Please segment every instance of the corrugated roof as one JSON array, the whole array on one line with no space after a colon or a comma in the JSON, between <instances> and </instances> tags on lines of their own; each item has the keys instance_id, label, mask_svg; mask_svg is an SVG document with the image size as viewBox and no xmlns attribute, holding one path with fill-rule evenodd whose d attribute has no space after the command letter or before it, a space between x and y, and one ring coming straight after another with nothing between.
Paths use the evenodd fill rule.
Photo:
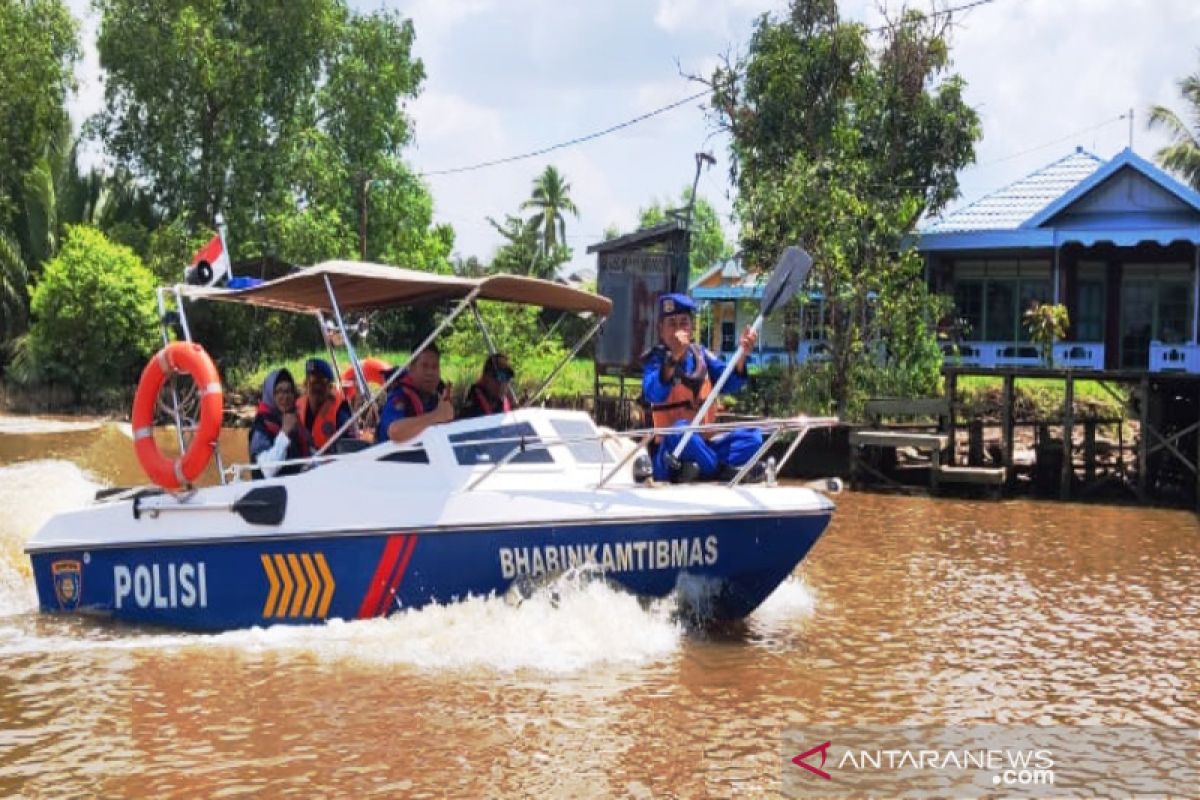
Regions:
<instances>
[{"instance_id":1,"label":"corrugated roof","mask_svg":"<svg viewBox=\"0 0 1200 800\"><path fill-rule=\"evenodd\" d=\"M1105 163L1103 159L1078 147L1075 152L1011 184L943 217L921 226L918 233L929 234L991 230L1014 230L1091 175Z\"/></svg>"}]
</instances>

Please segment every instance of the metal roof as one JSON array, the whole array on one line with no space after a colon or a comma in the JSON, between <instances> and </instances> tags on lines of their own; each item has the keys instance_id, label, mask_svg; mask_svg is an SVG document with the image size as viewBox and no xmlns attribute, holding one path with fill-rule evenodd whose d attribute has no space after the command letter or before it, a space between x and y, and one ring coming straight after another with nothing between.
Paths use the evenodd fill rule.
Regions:
<instances>
[{"instance_id":1,"label":"metal roof","mask_svg":"<svg viewBox=\"0 0 1200 800\"><path fill-rule=\"evenodd\" d=\"M683 221L676 219L672 219L651 227L640 229L632 233L588 246L587 253L601 253L638 248L642 248L670 240L678 234L686 231L687 227Z\"/></svg>"},{"instance_id":2,"label":"metal roof","mask_svg":"<svg viewBox=\"0 0 1200 800\"><path fill-rule=\"evenodd\" d=\"M1089 246L1104 242L1128 248L1150 241L1164 246L1179 241L1200 244L1200 195L1128 148L1106 162L1078 147L1075 152L1012 184L942 218L922 225L913 239L921 252L987 250L1047 249L1073 243Z\"/></svg>"},{"instance_id":3,"label":"metal roof","mask_svg":"<svg viewBox=\"0 0 1200 800\"><path fill-rule=\"evenodd\" d=\"M920 235L970 231L1016 229L1100 168L1105 163L1103 159L1078 147L1074 152L1012 184L919 228Z\"/></svg>"}]
</instances>

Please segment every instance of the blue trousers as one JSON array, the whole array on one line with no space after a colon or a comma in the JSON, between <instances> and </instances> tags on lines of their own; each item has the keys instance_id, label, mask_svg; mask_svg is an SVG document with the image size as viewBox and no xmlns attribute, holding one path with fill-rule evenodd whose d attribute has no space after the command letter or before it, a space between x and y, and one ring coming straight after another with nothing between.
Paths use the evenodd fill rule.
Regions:
<instances>
[{"instance_id":1,"label":"blue trousers","mask_svg":"<svg viewBox=\"0 0 1200 800\"><path fill-rule=\"evenodd\" d=\"M701 434L695 433L690 437L680 457L680 461L693 461L699 465L701 479L712 479L717 476L722 466L740 467L746 464L763 443L762 433L756 428L743 428L720 434L708 441ZM664 435L653 460L653 475L655 480L662 481L669 478L666 456L674 452L683 434ZM688 422L681 420L675 426L686 426Z\"/></svg>"}]
</instances>

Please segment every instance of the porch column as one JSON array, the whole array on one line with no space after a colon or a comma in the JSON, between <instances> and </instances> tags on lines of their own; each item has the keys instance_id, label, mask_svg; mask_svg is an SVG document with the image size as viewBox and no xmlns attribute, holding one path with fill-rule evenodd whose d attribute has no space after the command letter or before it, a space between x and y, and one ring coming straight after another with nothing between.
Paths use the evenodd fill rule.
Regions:
<instances>
[{"instance_id":1,"label":"porch column","mask_svg":"<svg viewBox=\"0 0 1200 800\"><path fill-rule=\"evenodd\" d=\"M1060 303L1060 262L1059 258L1060 252L1060 248L1056 242L1054 250L1053 281L1053 303L1056 305Z\"/></svg>"},{"instance_id":2,"label":"porch column","mask_svg":"<svg viewBox=\"0 0 1200 800\"><path fill-rule=\"evenodd\" d=\"M1200 344L1200 241L1194 244L1195 258L1193 288L1194 288L1193 307L1193 344Z\"/></svg>"}]
</instances>

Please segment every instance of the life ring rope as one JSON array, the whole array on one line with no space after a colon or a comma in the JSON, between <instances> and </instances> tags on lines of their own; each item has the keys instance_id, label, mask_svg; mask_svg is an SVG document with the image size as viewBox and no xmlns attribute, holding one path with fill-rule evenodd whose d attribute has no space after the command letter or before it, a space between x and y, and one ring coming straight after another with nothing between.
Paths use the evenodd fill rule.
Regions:
<instances>
[{"instance_id":1,"label":"life ring rope","mask_svg":"<svg viewBox=\"0 0 1200 800\"><path fill-rule=\"evenodd\" d=\"M177 341L164 346L148 361L142 373L134 400L132 423L135 452L142 467L156 484L171 491L185 489L202 474L213 454L219 435L223 412L223 393L218 372L211 358L199 344ZM185 451L175 458L169 458L160 451L154 438L154 421L159 402L159 394L165 382L176 374L189 374L198 390L200 420L195 424L192 438Z\"/></svg>"}]
</instances>

